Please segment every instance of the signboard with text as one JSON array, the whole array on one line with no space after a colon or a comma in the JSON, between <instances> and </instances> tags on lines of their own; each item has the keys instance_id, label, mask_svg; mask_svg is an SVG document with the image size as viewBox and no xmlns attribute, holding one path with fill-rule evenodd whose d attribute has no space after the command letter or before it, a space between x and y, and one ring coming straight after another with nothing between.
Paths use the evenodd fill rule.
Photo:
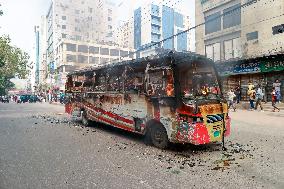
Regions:
<instances>
[{"instance_id":1,"label":"signboard with text","mask_svg":"<svg viewBox=\"0 0 284 189\"><path fill-rule=\"evenodd\" d=\"M261 62L260 69L261 67L261 72L267 72L276 71L280 71L284 70L284 61L278 60L271 62Z\"/></svg>"},{"instance_id":2,"label":"signboard with text","mask_svg":"<svg viewBox=\"0 0 284 189\"><path fill-rule=\"evenodd\" d=\"M218 70L219 74L223 76L234 75L250 73L257 73L261 72L260 66L260 62L252 62L248 63L244 62L242 63L237 64L229 65L231 64L226 65L222 64L223 65L217 65Z\"/></svg>"}]
</instances>

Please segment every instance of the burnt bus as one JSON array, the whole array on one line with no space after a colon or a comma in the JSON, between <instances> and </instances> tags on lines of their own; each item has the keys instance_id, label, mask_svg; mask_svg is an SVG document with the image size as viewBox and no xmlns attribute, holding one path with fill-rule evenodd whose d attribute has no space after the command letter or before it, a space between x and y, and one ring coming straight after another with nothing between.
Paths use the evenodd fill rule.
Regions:
<instances>
[{"instance_id":1,"label":"burnt bus","mask_svg":"<svg viewBox=\"0 0 284 189\"><path fill-rule=\"evenodd\" d=\"M78 71L68 74L66 85L66 95L69 99L66 105L66 112L82 118L82 123L87 126L92 121L99 122L129 131L144 135L155 146L159 148L166 148L169 143L190 143L196 145L224 142L224 137L230 135L230 120L227 103L222 94L220 82L216 69L213 62L203 56L192 53L176 52L172 51L165 53L150 57L127 61L105 66Z\"/></svg>"}]
</instances>

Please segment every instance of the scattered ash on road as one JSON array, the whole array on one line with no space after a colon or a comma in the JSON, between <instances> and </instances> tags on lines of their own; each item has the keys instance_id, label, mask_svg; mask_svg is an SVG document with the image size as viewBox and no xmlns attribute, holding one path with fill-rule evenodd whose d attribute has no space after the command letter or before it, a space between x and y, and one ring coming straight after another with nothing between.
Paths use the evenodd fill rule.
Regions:
<instances>
[{"instance_id":1,"label":"scattered ash on road","mask_svg":"<svg viewBox=\"0 0 284 189\"><path fill-rule=\"evenodd\" d=\"M44 114L46 115L33 115L31 118L35 119L35 124L39 126L41 121L52 126L66 126L70 128L75 127L77 132L81 132L82 137L90 134L105 135L111 142L104 146L104 149L98 149L97 153L118 153L116 152L124 153L123 151L129 155L134 156L132 157L148 161L156 161L162 169L173 174L178 174L185 170L192 169L193 172L198 169L213 171L228 171L233 168L241 168L244 161L250 161L254 159L254 151L259 149L250 144L232 143L234 142L226 140L227 151L222 151L221 143L219 144L203 145L200 146L176 144L171 144L168 150L161 150L143 143L143 137L139 135L131 133L107 126L102 126L100 123L93 127L86 127L77 121L72 121L70 117L68 117L64 114L56 114L50 115ZM104 133L109 131L111 135Z\"/></svg>"}]
</instances>

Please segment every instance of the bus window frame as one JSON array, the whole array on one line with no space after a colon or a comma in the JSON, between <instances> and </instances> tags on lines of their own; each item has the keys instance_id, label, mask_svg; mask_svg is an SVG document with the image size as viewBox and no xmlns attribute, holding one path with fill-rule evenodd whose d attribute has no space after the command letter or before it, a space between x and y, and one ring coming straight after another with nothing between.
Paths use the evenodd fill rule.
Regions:
<instances>
[{"instance_id":1,"label":"bus window frame","mask_svg":"<svg viewBox=\"0 0 284 189\"><path fill-rule=\"evenodd\" d=\"M176 93L175 79L174 70L171 66L153 67L152 68L148 65L145 72L145 90L146 95L152 98L175 98L177 94ZM166 85L161 87L164 92L164 94L159 94L161 95L154 93L155 94L150 94L150 90L153 90L153 87L151 86L152 89L150 89L149 85L153 85L151 82L151 78L150 74L154 74L159 72L162 73L162 77L159 79L162 79L162 85ZM168 95L167 92L167 88L169 84L168 81L167 74L164 73L168 71L172 72L171 73L171 84L172 86L170 90L173 92L173 95Z\"/></svg>"}]
</instances>

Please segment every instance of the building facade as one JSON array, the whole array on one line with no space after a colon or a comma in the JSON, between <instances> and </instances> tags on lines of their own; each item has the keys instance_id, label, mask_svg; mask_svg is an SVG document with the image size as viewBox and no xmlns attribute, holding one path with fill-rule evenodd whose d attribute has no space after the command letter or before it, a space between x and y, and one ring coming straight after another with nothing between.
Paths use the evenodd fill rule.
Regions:
<instances>
[{"instance_id":1,"label":"building facade","mask_svg":"<svg viewBox=\"0 0 284 189\"><path fill-rule=\"evenodd\" d=\"M153 43L158 42L164 39L168 38L189 28L189 17L183 14L179 11L171 7L161 4L157 4L151 3L140 7L134 11L134 48L138 50L147 45ZM189 50L190 37L188 33L183 34L165 41L161 44L156 46L157 47L167 49L171 49L179 51L185 51Z\"/></svg>"},{"instance_id":2,"label":"building facade","mask_svg":"<svg viewBox=\"0 0 284 189\"><path fill-rule=\"evenodd\" d=\"M38 86L39 82L40 78L39 80L40 60L40 28L39 26L35 26L34 28L35 40L35 56L34 71L35 71L34 84L35 87Z\"/></svg>"},{"instance_id":3,"label":"building facade","mask_svg":"<svg viewBox=\"0 0 284 189\"><path fill-rule=\"evenodd\" d=\"M83 0L79 1L71 0L53 0L51 3L46 16L46 53L45 55L46 59L45 63L47 67L47 82L50 86L62 78L59 76L63 74L60 72L70 65L61 58L57 58L61 55L60 49L64 50L64 48L59 48L64 44L66 40L74 41L74 44L84 43L103 44L108 43L114 40L113 32L114 20L116 13L115 4L108 0L104 1L98 0ZM86 65L84 64L77 63L76 68L82 68ZM68 54L68 52L63 52L63 54Z\"/></svg>"},{"instance_id":4,"label":"building facade","mask_svg":"<svg viewBox=\"0 0 284 189\"><path fill-rule=\"evenodd\" d=\"M46 83L47 71L46 54L46 45L47 47L46 39L47 35L46 30L47 32L46 23L46 18L45 16L41 16L41 23L39 27L39 84L41 85L45 83Z\"/></svg>"},{"instance_id":5,"label":"building facade","mask_svg":"<svg viewBox=\"0 0 284 189\"><path fill-rule=\"evenodd\" d=\"M246 91L248 83L252 81L255 85L260 84L265 85L267 96L271 92L273 82L277 79L282 80L282 89L284 89L284 67L281 58L284 51L284 16L284 1L280 0L268 1L263 0L259 1L251 0L196 0L196 24L205 23L196 29L196 52L214 60L219 68L220 74L224 76L224 91L237 86L241 86L243 99L247 99Z\"/></svg>"},{"instance_id":6,"label":"building facade","mask_svg":"<svg viewBox=\"0 0 284 189\"><path fill-rule=\"evenodd\" d=\"M134 49L134 21L132 17L131 19L125 22L123 22L115 29L114 34L115 38L115 42L121 47L127 48Z\"/></svg>"},{"instance_id":7,"label":"building facade","mask_svg":"<svg viewBox=\"0 0 284 189\"><path fill-rule=\"evenodd\" d=\"M64 89L64 85L66 81L66 77L67 73L83 68L90 67L98 66L102 66L108 64L110 64L124 60L130 60L134 58L133 50L126 48L120 47L109 42L104 44L89 43L80 41L66 39L61 41L55 49L55 58L54 56L56 62L60 63L57 68L58 74L57 78L55 80L56 85L62 90Z\"/></svg>"}]
</instances>

